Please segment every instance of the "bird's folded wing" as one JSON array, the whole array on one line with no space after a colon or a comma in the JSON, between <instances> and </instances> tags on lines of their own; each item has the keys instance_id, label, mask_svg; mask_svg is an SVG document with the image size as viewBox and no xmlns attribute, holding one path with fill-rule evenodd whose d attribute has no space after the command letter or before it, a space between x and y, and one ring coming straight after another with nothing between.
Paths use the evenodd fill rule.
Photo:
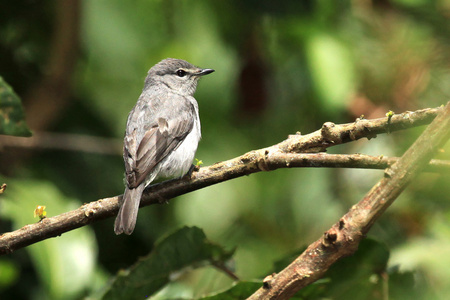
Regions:
<instances>
[{"instance_id":1,"label":"bird's folded wing","mask_svg":"<svg viewBox=\"0 0 450 300\"><path fill-rule=\"evenodd\" d=\"M135 187L145 181L147 177L154 169L156 165L160 162L179 146L185 138L192 130L194 123L194 109L191 104L187 109L176 109L176 115L170 119L162 117L158 118L156 124L147 130L137 148L136 154L133 159L134 167L129 169L133 174L131 182L127 173L128 186ZM124 148L127 149L127 140L126 138Z\"/></svg>"}]
</instances>

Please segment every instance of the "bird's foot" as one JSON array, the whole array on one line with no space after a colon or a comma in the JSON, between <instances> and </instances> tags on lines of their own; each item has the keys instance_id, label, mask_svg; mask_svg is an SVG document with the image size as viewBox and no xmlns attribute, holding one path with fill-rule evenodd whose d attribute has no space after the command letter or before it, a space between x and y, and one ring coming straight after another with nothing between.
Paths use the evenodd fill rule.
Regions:
<instances>
[{"instance_id":1,"label":"bird's foot","mask_svg":"<svg viewBox=\"0 0 450 300\"><path fill-rule=\"evenodd\" d=\"M192 164L189 170L185 176L188 178L192 178L191 177L194 171L198 172L200 168L200 167L201 166Z\"/></svg>"}]
</instances>

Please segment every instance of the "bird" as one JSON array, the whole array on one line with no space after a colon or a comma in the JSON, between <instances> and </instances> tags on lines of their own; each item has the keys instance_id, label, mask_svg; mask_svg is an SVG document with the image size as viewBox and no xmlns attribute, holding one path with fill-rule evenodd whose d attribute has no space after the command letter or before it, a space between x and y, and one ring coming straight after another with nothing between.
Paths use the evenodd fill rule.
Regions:
<instances>
[{"instance_id":1,"label":"bird","mask_svg":"<svg viewBox=\"0 0 450 300\"><path fill-rule=\"evenodd\" d=\"M196 90L199 79L203 76L212 73L214 69L201 69L184 60L171 58L166 58L150 68L146 77L143 90L136 104L129 114L127 121L124 139L123 156L125 167L125 179L126 185L118 214L115 221L114 230L117 235L124 233L130 235L135 228L140 201L144 189L156 179L165 179L181 177L187 174L193 167L192 163L201 137L201 128L197 101L193 96Z\"/></svg>"}]
</instances>

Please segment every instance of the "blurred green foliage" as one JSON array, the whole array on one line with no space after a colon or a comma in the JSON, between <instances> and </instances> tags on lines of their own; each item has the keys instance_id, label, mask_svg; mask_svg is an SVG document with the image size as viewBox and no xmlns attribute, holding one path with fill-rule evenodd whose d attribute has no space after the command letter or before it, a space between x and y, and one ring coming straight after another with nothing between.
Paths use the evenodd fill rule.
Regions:
<instances>
[{"instance_id":1,"label":"blurred green foliage","mask_svg":"<svg viewBox=\"0 0 450 300\"><path fill-rule=\"evenodd\" d=\"M39 118L46 105L59 108L42 130L122 139L127 116L139 96L147 70L161 59L168 57L182 58L202 67L214 68L217 72L201 80L196 95L199 103L203 137L196 156L207 165L276 143L298 131L305 133L318 129L324 121L349 122L362 115L368 118L380 117L390 110L397 112L438 106L448 101L450 94L448 0L320 1L236 1L155 1L34 1L3 1L0 5L0 74L23 100L25 107L31 108L43 78L63 76L69 78L69 97L50 98L34 111L27 111L27 117ZM43 242L0 258L0 299L79 299L99 291L120 268L127 268L152 250L157 239L183 226L197 226L203 229L207 237L229 249L237 247L233 259L235 272L243 282L261 279L271 273L273 263L316 239L368 191L383 174L379 170L290 169L257 174L204 189L172 200L169 204L141 209L133 236L114 236L112 218ZM68 151L24 149L9 147L0 140L0 183L8 183L8 189L0 197L0 232L13 230L35 221L33 211L37 205L45 205L49 217L96 199L121 194L123 190L123 164L120 152L116 156ZM372 228L370 235L386 245L391 258L374 264L393 272L396 299L410 296L408 289L414 280L418 299L446 299L450 291L448 263L450 216L450 174L422 174ZM53 59L56 40L57 28L63 28L71 18L56 18L77 12L62 3L81 4L80 14L76 16L79 40L74 70L55 74L49 66ZM400 156L423 130L419 128L332 148L329 152ZM195 269L171 284L172 297L198 297L229 288L231 280L213 268ZM447 145L438 158L448 159L450 149ZM370 293L366 299L383 299ZM342 285L352 288L350 279Z\"/></svg>"},{"instance_id":2,"label":"blurred green foliage","mask_svg":"<svg viewBox=\"0 0 450 300\"><path fill-rule=\"evenodd\" d=\"M27 251L36 269L36 273L44 285L42 289L46 290L45 294L54 299L77 296L79 292L89 286L93 277L95 277L95 262L97 254L97 247L92 229L85 227L78 230L72 231L56 239L50 239L27 247ZM8 180L8 197L2 204L2 220L8 219L12 221L12 228L17 229L26 224L31 224L40 220L34 216L34 208L38 205L45 203L47 214L56 215L74 209L78 206L77 202L65 196L50 182L35 180ZM38 288L35 293L40 293Z\"/></svg>"}]
</instances>

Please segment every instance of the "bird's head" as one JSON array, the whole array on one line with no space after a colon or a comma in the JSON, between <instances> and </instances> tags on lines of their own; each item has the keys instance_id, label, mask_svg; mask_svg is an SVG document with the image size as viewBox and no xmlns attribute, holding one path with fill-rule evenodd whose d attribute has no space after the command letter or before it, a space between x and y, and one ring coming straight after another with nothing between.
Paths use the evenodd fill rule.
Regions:
<instances>
[{"instance_id":1,"label":"bird's head","mask_svg":"<svg viewBox=\"0 0 450 300\"><path fill-rule=\"evenodd\" d=\"M189 95L192 96L196 89L199 78L215 71L212 69L202 69L195 66L184 60L179 59L167 58L158 63L149 70L148 75L145 82L145 86L152 85L162 85L169 88L174 92L185 96Z\"/></svg>"}]
</instances>

